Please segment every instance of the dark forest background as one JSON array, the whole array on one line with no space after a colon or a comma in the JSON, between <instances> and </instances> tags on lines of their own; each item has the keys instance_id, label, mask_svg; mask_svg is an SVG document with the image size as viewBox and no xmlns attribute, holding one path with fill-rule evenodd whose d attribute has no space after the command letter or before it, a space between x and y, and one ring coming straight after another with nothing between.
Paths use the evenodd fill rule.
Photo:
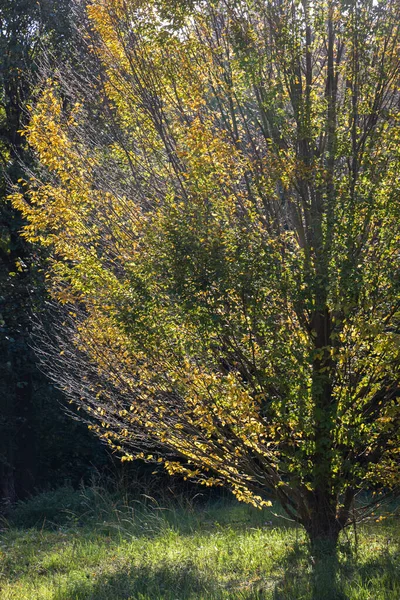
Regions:
<instances>
[{"instance_id":1,"label":"dark forest background","mask_svg":"<svg viewBox=\"0 0 400 600\"><path fill-rule=\"evenodd\" d=\"M121 474L122 466L79 420L75 420L65 413L74 409L66 404L61 392L54 388L39 369L32 347L32 331L35 321L46 319L46 298L39 250L25 242L20 233L23 224L20 216L7 200L10 187L20 179L28 168L35 170L34 160L21 132L29 119L29 103L33 102L40 69L44 61L55 63L68 60L72 65L77 56L73 52L73 30L70 17L71 0L0 0L0 152L1 172L0 195L0 502L3 509L37 491L69 483L74 486L91 479L97 473L111 472Z\"/></svg>"}]
</instances>

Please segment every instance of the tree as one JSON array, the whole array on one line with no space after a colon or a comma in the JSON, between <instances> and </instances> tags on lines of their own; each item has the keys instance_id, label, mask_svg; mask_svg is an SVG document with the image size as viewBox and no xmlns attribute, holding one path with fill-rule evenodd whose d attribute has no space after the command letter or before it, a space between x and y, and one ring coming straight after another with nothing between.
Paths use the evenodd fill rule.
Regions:
<instances>
[{"instance_id":1,"label":"tree","mask_svg":"<svg viewBox=\"0 0 400 600\"><path fill-rule=\"evenodd\" d=\"M211 484L228 485L239 499L260 506L277 497L290 517L304 526L315 549L324 541L335 547L339 533L354 517L362 517L369 509L353 505L357 493L373 485L393 489L399 482L400 281L396 261L399 254L399 5L397 1L265 0L182 2L127 0L92 0L87 6L87 20L80 16L89 65L83 77L60 71L45 82L26 134L44 168L43 175L26 182L28 202L16 193L14 203L28 220L24 236L49 248L48 278L52 296L63 308L52 333L42 341L41 354L50 374L86 414L94 429L128 460L138 457L164 463L168 471Z\"/></svg>"}]
</instances>

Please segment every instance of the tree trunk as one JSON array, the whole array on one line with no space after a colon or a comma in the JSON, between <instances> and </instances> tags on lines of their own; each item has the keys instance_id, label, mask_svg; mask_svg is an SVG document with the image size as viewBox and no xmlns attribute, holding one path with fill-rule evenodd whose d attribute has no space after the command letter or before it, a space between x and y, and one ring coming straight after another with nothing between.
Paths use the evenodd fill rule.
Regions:
<instances>
[{"instance_id":1,"label":"tree trunk","mask_svg":"<svg viewBox=\"0 0 400 600\"><path fill-rule=\"evenodd\" d=\"M346 597L341 589L340 582L338 579L338 571L339 565L337 553L337 547L338 539L341 527L335 515L332 499L328 496L323 497L321 494L315 494L315 501L312 516L307 529L310 542L310 548L313 566L312 583L313 586L312 595L313 600L345 600Z\"/></svg>"},{"instance_id":2,"label":"tree trunk","mask_svg":"<svg viewBox=\"0 0 400 600\"><path fill-rule=\"evenodd\" d=\"M312 496L311 501L310 512L311 516L306 528L310 541L311 549L326 547L328 552L330 548L335 548L337 544L339 534L342 528L336 516L336 499L326 490L318 488Z\"/></svg>"}]
</instances>

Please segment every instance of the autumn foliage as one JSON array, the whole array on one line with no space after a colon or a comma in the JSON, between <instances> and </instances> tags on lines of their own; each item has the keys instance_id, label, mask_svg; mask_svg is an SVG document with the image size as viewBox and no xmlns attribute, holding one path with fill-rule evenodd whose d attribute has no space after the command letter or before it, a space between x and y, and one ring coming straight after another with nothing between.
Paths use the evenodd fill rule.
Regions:
<instances>
[{"instance_id":1,"label":"autumn foliage","mask_svg":"<svg viewBox=\"0 0 400 600\"><path fill-rule=\"evenodd\" d=\"M290 517L305 525L311 539L336 536L353 518L365 515L367 508L354 512L354 497L367 486L395 487L399 482L400 281L398 268L400 231L399 5L397 1L263 0L184 2L146 0L91 0L80 23L89 61L78 75L59 68L42 86L26 135L42 166L42 175L25 181L25 196L16 193L13 200L27 219L24 236L48 247L47 276L52 296L64 309L53 334L43 340L40 351L50 373L81 408L99 435L130 460L139 457L164 464L168 471L204 482L229 486L239 499L261 506L273 496L280 500Z\"/></svg>"}]
</instances>

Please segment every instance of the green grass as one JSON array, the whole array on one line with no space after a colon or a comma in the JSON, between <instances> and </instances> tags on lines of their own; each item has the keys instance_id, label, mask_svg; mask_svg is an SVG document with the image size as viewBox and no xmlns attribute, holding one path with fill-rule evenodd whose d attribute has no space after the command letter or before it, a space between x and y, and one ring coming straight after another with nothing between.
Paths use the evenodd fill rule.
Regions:
<instances>
[{"instance_id":1,"label":"green grass","mask_svg":"<svg viewBox=\"0 0 400 600\"><path fill-rule=\"evenodd\" d=\"M324 568L320 573L322 591L317 597L312 590L313 559L309 553L302 530L274 517L271 513L226 501L199 506L187 502L165 507L145 498L128 506L120 499L94 489L77 492L66 489L42 495L18 507L13 516L12 522L3 526L0 543L0 600L152 600L221 599L327 600L334 597L352 600L400 600L400 524L396 518L363 526L358 532L359 545L356 557L351 532L341 540L336 592L328 582L324 588Z\"/></svg>"}]
</instances>

